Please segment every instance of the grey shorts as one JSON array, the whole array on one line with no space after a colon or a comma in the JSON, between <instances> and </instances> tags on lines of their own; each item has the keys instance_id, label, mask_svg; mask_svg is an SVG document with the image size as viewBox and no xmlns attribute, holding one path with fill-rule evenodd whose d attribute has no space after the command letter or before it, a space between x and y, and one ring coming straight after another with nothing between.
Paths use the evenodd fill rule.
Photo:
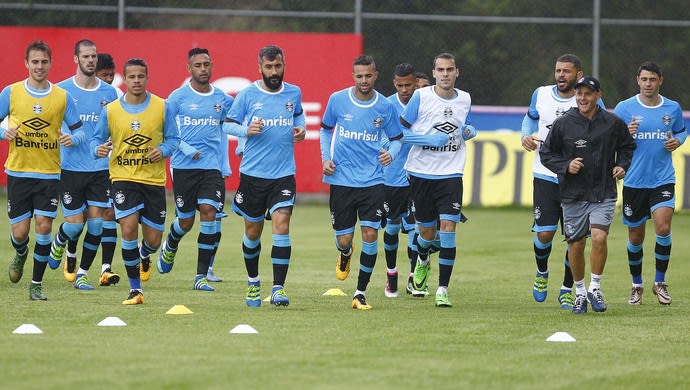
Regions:
<instances>
[{"instance_id":1,"label":"grey shorts","mask_svg":"<svg viewBox=\"0 0 690 390\"><path fill-rule=\"evenodd\" d=\"M616 199L607 199L599 203L595 203L584 201L563 203L564 230L564 234L568 242L577 241L584 237L589 236L590 228L594 227L608 232L610 226L612 222L615 209Z\"/></svg>"}]
</instances>

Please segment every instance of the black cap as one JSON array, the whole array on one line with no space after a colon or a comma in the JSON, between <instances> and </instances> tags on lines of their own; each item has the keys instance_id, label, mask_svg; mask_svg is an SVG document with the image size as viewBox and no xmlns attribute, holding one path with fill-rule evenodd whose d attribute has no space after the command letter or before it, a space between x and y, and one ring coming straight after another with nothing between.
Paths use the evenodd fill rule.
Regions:
<instances>
[{"instance_id":1,"label":"black cap","mask_svg":"<svg viewBox=\"0 0 690 390\"><path fill-rule=\"evenodd\" d=\"M597 92L600 92L601 89L599 80L596 78L592 76L586 76L584 77L579 79L575 85L576 90L579 86L584 85L592 89Z\"/></svg>"}]
</instances>

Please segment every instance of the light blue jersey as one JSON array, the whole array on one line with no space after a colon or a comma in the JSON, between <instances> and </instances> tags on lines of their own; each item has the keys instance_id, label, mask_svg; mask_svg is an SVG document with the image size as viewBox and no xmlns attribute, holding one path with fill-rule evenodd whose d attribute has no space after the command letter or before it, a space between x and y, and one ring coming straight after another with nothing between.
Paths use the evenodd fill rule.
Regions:
<instances>
[{"instance_id":1,"label":"light blue jersey","mask_svg":"<svg viewBox=\"0 0 690 390\"><path fill-rule=\"evenodd\" d=\"M294 128L299 127L305 128L305 120L303 112L301 91L298 86L283 82L281 88L275 92L270 92L261 88L260 82L256 81L239 92L230 110L227 121L245 126L257 119L261 119L264 125L261 134L247 137L239 170L242 174L265 179L274 179L294 175L296 170L294 155Z\"/></svg>"},{"instance_id":2,"label":"light blue jersey","mask_svg":"<svg viewBox=\"0 0 690 390\"><path fill-rule=\"evenodd\" d=\"M221 170L221 142L227 143L227 137L222 131L222 124L233 102L233 98L211 85L211 90L207 93L202 93L194 90L188 82L171 93L166 102L175 116L180 132L180 147L173 153L170 164L173 169L188 169ZM197 153L201 153L199 159L193 161L192 157ZM225 149L227 159L227 145Z\"/></svg>"},{"instance_id":3,"label":"light blue jersey","mask_svg":"<svg viewBox=\"0 0 690 390\"><path fill-rule=\"evenodd\" d=\"M401 137L401 128L399 124L397 112L393 104L382 95L376 91L374 96L369 101L360 101L354 95L354 86L331 94L323 116L321 133L322 138L321 147L322 161L329 160L333 161L335 168L333 175L324 177L323 181L328 184L352 187L367 187L384 183L383 167L378 160L381 148L382 139L384 135L391 139L397 139ZM330 135L330 144L326 142Z\"/></svg>"},{"instance_id":4,"label":"light blue jersey","mask_svg":"<svg viewBox=\"0 0 690 390\"><path fill-rule=\"evenodd\" d=\"M619 103L615 108L615 113L628 125L634 118L640 122L637 132L633 137L637 145L629 168L624 179L624 186L635 188L655 188L665 184L675 183L675 173L672 161L672 153L664 149L664 144L670 135L679 140L681 144L686 140L687 134L682 116L682 111L680 106L677 102L659 95L661 100L658 106L646 106L640 101L639 94Z\"/></svg>"},{"instance_id":5,"label":"light blue jersey","mask_svg":"<svg viewBox=\"0 0 690 390\"><path fill-rule=\"evenodd\" d=\"M109 103L117 99L118 95L115 88L97 78L98 84L95 88L87 89L80 87L76 82L73 76L57 84L57 85L68 91L72 97L76 105L82 124L82 128L86 139L90 139L94 132L102 109ZM61 166L63 170L82 172L108 171L108 159L95 159L87 141L77 146L67 147L61 146ZM67 124L63 122L63 131Z\"/></svg>"},{"instance_id":6,"label":"light blue jersey","mask_svg":"<svg viewBox=\"0 0 690 390\"><path fill-rule=\"evenodd\" d=\"M384 168L384 184L393 187L404 187L409 186L409 182L407 178L407 173L403 168L412 145L413 144L403 143L400 151L397 157L390 165ZM395 111L395 118L398 119L405 106L400 100L397 93L387 98L393 104Z\"/></svg>"}]
</instances>

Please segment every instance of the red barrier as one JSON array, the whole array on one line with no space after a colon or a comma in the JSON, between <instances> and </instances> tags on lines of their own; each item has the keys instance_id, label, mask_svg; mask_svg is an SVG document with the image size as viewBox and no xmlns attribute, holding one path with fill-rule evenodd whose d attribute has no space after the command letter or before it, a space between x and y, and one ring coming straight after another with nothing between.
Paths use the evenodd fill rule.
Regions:
<instances>
[{"instance_id":1,"label":"red barrier","mask_svg":"<svg viewBox=\"0 0 690 390\"><path fill-rule=\"evenodd\" d=\"M285 80L301 87L308 131L308 139L296 146L297 180L297 192L323 192L328 188L321 183L321 165L317 132L323 110L331 93L352 84L352 61L362 50L362 36L351 34L213 32L183 31L90 29L0 27L0 36L3 42L3 54L0 58L0 89L28 76L24 63L25 48L32 40L41 39L47 42L53 51L53 62L49 79L54 82L62 81L75 73L73 54L74 44L81 39L90 39L96 43L99 52L107 52L114 56L118 74L114 84L121 83L121 65L131 57L142 57L149 66L149 91L165 98L188 78L186 67L186 52L193 47L204 47L210 50L214 63L214 85L233 95L249 83L259 78L257 59L259 49L268 44L276 44L284 49L286 60ZM234 174L227 184L229 190L237 188L238 159L234 155L235 141L230 144L231 165ZM7 144L0 141L0 161L5 161L7 154ZM4 171L0 176L0 185L7 185Z\"/></svg>"}]
</instances>

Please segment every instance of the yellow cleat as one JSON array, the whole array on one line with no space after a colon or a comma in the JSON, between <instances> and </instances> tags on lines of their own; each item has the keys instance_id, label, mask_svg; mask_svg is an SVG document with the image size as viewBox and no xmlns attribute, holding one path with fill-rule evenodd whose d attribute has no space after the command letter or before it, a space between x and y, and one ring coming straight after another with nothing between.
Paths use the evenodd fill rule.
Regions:
<instances>
[{"instance_id":1,"label":"yellow cleat","mask_svg":"<svg viewBox=\"0 0 690 390\"><path fill-rule=\"evenodd\" d=\"M143 304L144 302L144 297L142 292L138 290L130 290L130 293L127 299L122 302L123 305L134 305Z\"/></svg>"},{"instance_id":2,"label":"yellow cleat","mask_svg":"<svg viewBox=\"0 0 690 390\"><path fill-rule=\"evenodd\" d=\"M118 274L114 273L109 269L101 274L99 281L99 285L102 286L107 286L114 285L118 283L120 279L120 277Z\"/></svg>"},{"instance_id":3,"label":"yellow cleat","mask_svg":"<svg viewBox=\"0 0 690 390\"><path fill-rule=\"evenodd\" d=\"M76 279L77 270L76 267L76 260L72 266L72 272L70 272L69 268L70 259L66 260L64 264L63 269L63 275L66 281L73 284Z\"/></svg>"},{"instance_id":4,"label":"yellow cleat","mask_svg":"<svg viewBox=\"0 0 690 390\"><path fill-rule=\"evenodd\" d=\"M346 280L349 275L350 271L350 266L352 254L354 254L354 245L351 249L352 253L349 259L345 260L341 252L336 262L336 278L341 281ZM342 266L345 262L344 267Z\"/></svg>"},{"instance_id":5,"label":"yellow cleat","mask_svg":"<svg viewBox=\"0 0 690 390\"><path fill-rule=\"evenodd\" d=\"M150 256L145 257L147 258L143 258L141 259L140 268L140 277L141 281L147 281L150 279L152 271L151 264Z\"/></svg>"},{"instance_id":6,"label":"yellow cleat","mask_svg":"<svg viewBox=\"0 0 690 390\"><path fill-rule=\"evenodd\" d=\"M370 310L373 308L366 301L365 295L359 294L355 296L354 295L352 302L352 307L353 309L362 310Z\"/></svg>"}]
</instances>

